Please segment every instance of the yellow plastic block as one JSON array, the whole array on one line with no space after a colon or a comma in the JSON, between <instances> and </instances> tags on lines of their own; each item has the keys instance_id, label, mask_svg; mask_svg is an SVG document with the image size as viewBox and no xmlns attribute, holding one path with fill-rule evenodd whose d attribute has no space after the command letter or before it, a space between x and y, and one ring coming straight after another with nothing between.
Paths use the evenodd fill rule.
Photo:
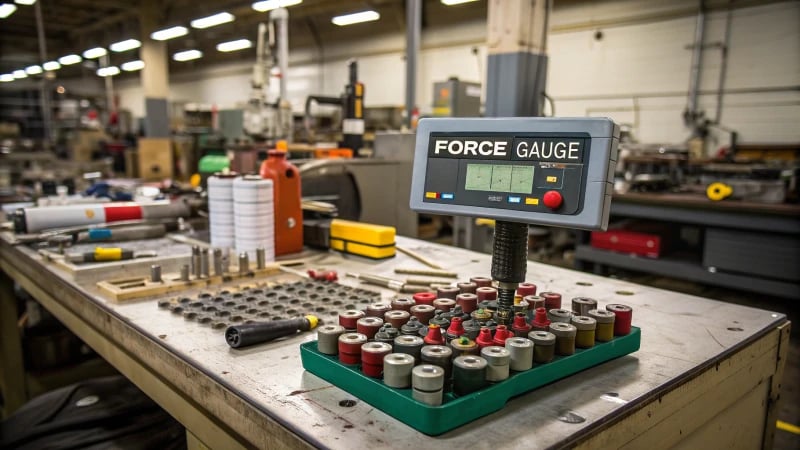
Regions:
<instances>
[{"instance_id":1,"label":"yellow plastic block","mask_svg":"<svg viewBox=\"0 0 800 450\"><path fill-rule=\"evenodd\" d=\"M330 248L340 251L376 259L387 258L395 255L395 241L396 229L392 227L335 219L331 222L330 231Z\"/></svg>"}]
</instances>

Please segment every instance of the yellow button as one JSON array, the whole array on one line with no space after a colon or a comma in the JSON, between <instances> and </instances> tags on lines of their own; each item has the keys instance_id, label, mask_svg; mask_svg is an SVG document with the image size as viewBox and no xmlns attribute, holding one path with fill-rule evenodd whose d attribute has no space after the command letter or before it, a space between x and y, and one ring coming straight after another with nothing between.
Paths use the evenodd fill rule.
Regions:
<instances>
[{"instance_id":1,"label":"yellow button","mask_svg":"<svg viewBox=\"0 0 800 450\"><path fill-rule=\"evenodd\" d=\"M436 199L437 197L437 193L435 192L426 192L425 195L426 198L432 199Z\"/></svg>"},{"instance_id":2,"label":"yellow button","mask_svg":"<svg viewBox=\"0 0 800 450\"><path fill-rule=\"evenodd\" d=\"M538 205L539 203L539 199L537 198L531 198L529 197L525 199L525 204L530 205Z\"/></svg>"},{"instance_id":3,"label":"yellow button","mask_svg":"<svg viewBox=\"0 0 800 450\"><path fill-rule=\"evenodd\" d=\"M553 183L557 182L558 178L555 176L547 176L546 179L547 182L552 183Z\"/></svg>"}]
</instances>

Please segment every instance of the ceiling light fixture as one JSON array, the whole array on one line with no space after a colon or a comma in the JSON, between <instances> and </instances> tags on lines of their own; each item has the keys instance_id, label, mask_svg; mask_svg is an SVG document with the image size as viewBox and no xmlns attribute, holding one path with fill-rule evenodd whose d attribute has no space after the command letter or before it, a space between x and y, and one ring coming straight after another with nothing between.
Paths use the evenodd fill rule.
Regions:
<instances>
[{"instance_id":1,"label":"ceiling light fixture","mask_svg":"<svg viewBox=\"0 0 800 450\"><path fill-rule=\"evenodd\" d=\"M16 70L12 72L12 76L13 75L15 79L22 79L27 77L27 75L24 70L19 69L21 70Z\"/></svg>"},{"instance_id":2,"label":"ceiling light fixture","mask_svg":"<svg viewBox=\"0 0 800 450\"><path fill-rule=\"evenodd\" d=\"M194 49L190 49L192 50L187 50L175 53L173 56L173 60L180 62L184 62L200 58L204 55L201 51Z\"/></svg>"},{"instance_id":3,"label":"ceiling light fixture","mask_svg":"<svg viewBox=\"0 0 800 450\"><path fill-rule=\"evenodd\" d=\"M134 39L129 39L114 43L109 46L110 50L114 52L122 52L135 49L141 47L141 41Z\"/></svg>"},{"instance_id":4,"label":"ceiling light fixture","mask_svg":"<svg viewBox=\"0 0 800 450\"><path fill-rule=\"evenodd\" d=\"M193 28L199 29L203 29L208 28L226 23L232 22L235 18L233 15L227 12L222 12L209 16L197 19L191 21L190 24Z\"/></svg>"},{"instance_id":5,"label":"ceiling light fixture","mask_svg":"<svg viewBox=\"0 0 800 450\"><path fill-rule=\"evenodd\" d=\"M476 0L440 0L443 5L450 6L456 5L478 1Z\"/></svg>"},{"instance_id":6,"label":"ceiling light fixture","mask_svg":"<svg viewBox=\"0 0 800 450\"><path fill-rule=\"evenodd\" d=\"M82 59L79 55L75 54L71 54L62 57L58 59L58 62L62 65L70 65L79 63L83 60Z\"/></svg>"},{"instance_id":7,"label":"ceiling light fixture","mask_svg":"<svg viewBox=\"0 0 800 450\"><path fill-rule=\"evenodd\" d=\"M33 65L25 68L25 73L29 75L37 75L42 73L42 67L38 65Z\"/></svg>"},{"instance_id":8,"label":"ceiling light fixture","mask_svg":"<svg viewBox=\"0 0 800 450\"><path fill-rule=\"evenodd\" d=\"M128 62L124 63L120 66L123 71L132 72L130 71L135 71L143 69L145 65L143 61L141 60L135 60Z\"/></svg>"},{"instance_id":9,"label":"ceiling light fixture","mask_svg":"<svg viewBox=\"0 0 800 450\"><path fill-rule=\"evenodd\" d=\"M57 70L61 68L61 64L59 62L55 61L51 61L44 63L42 67L46 71L53 71Z\"/></svg>"},{"instance_id":10,"label":"ceiling light fixture","mask_svg":"<svg viewBox=\"0 0 800 450\"><path fill-rule=\"evenodd\" d=\"M355 13L337 16L332 19L332 23L339 26L343 26L366 22L379 20L380 14L373 10L368 10Z\"/></svg>"},{"instance_id":11,"label":"ceiling light fixture","mask_svg":"<svg viewBox=\"0 0 800 450\"><path fill-rule=\"evenodd\" d=\"M96 47L87 50L83 52L83 57L87 59L92 59L99 58L106 55L107 53L106 49L101 47Z\"/></svg>"},{"instance_id":12,"label":"ceiling light fixture","mask_svg":"<svg viewBox=\"0 0 800 450\"><path fill-rule=\"evenodd\" d=\"M109 66L107 67L99 68L96 72L98 76L104 77L118 75L120 72L119 68L115 66Z\"/></svg>"},{"instance_id":13,"label":"ceiling light fixture","mask_svg":"<svg viewBox=\"0 0 800 450\"><path fill-rule=\"evenodd\" d=\"M20 5L24 5L28 6L33 5L36 3L36 0L14 0L15 3Z\"/></svg>"},{"instance_id":14,"label":"ceiling light fixture","mask_svg":"<svg viewBox=\"0 0 800 450\"><path fill-rule=\"evenodd\" d=\"M230 41L217 44L216 49L221 52L230 52L245 49L252 47L252 42L247 39L240 39L238 40Z\"/></svg>"},{"instance_id":15,"label":"ceiling light fixture","mask_svg":"<svg viewBox=\"0 0 800 450\"><path fill-rule=\"evenodd\" d=\"M0 18L7 18L17 10L17 6L13 4L3 3L4 4L0 4Z\"/></svg>"},{"instance_id":16,"label":"ceiling light fixture","mask_svg":"<svg viewBox=\"0 0 800 450\"><path fill-rule=\"evenodd\" d=\"M159 41L163 41L183 36L188 34L188 28L181 26L175 26L173 27L156 31L151 34L151 38Z\"/></svg>"},{"instance_id":17,"label":"ceiling light fixture","mask_svg":"<svg viewBox=\"0 0 800 450\"><path fill-rule=\"evenodd\" d=\"M252 8L259 12L264 12L272 10L283 7L284 8L302 3L302 0L262 0L264 1L259 1L252 4Z\"/></svg>"},{"instance_id":18,"label":"ceiling light fixture","mask_svg":"<svg viewBox=\"0 0 800 450\"><path fill-rule=\"evenodd\" d=\"M4 74L0 75L0 82L10 82L15 80L15 79L14 75L9 73L10 74Z\"/></svg>"}]
</instances>

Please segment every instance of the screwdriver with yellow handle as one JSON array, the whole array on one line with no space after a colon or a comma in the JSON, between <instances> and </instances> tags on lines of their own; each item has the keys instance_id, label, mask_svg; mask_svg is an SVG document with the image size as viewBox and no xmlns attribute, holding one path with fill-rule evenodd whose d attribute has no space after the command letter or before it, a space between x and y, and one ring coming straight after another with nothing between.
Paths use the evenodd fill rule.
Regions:
<instances>
[{"instance_id":1,"label":"screwdriver with yellow handle","mask_svg":"<svg viewBox=\"0 0 800 450\"><path fill-rule=\"evenodd\" d=\"M136 258L151 257L157 256L157 252L153 251L135 251L130 249L97 247L93 252L75 253L67 254L65 257L68 262L74 263L97 262L119 261L132 259Z\"/></svg>"},{"instance_id":2,"label":"screwdriver with yellow handle","mask_svg":"<svg viewBox=\"0 0 800 450\"><path fill-rule=\"evenodd\" d=\"M295 334L299 331L308 331L314 329L318 325L319 319L315 316L309 315L300 318L277 320L229 326L225 332L225 338L230 347L235 348L239 348L271 341L286 336L290 336Z\"/></svg>"}]
</instances>

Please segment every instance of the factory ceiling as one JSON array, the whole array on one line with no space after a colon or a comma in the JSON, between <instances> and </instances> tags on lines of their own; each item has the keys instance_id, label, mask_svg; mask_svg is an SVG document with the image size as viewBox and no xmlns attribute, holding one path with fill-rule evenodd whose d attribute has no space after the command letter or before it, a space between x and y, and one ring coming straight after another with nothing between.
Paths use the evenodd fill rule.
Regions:
<instances>
[{"instance_id":1,"label":"factory ceiling","mask_svg":"<svg viewBox=\"0 0 800 450\"><path fill-rule=\"evenodd\" d=\"M267 20L269 14L252 9L252 1L231 0L39 0L42 15L47 58L41 62L34 6L17 5L17 10L9 17L0 20L0 73L5 73L31 65L57 59L68 54L79 54L88 49L99 46L107 48L112 43L132 38L141 40L142 23L152 17L157 28L181 25L189 29L188 35L167 41L170 54L184 49L196 48L204 52L204 57L189 64L171 62L170 71L188 71L199 66L227 62L248 62L254 59L254 50L226 53L219 52L214 48L218 43L247 37L255 43L258 23ZM405 28L405 0L306 0L290 8L290 49L307 48L323 49L328 45L392 33L403 32ZM423 29L485 18L487 5L483 0L456 6L446 6L437 0L423 0ZM373 8L382 18L378 21L342 27L330 23L334 16ZM235 21L206 29L194 29L189 26L191 20L221 12L226 11L235 16ZM58 77L79 75L81 71L94 71L93 62L61 67ZM138 50L110 54L111 64L118 64L138 58Z\"/></svg>"}]
</instances>

